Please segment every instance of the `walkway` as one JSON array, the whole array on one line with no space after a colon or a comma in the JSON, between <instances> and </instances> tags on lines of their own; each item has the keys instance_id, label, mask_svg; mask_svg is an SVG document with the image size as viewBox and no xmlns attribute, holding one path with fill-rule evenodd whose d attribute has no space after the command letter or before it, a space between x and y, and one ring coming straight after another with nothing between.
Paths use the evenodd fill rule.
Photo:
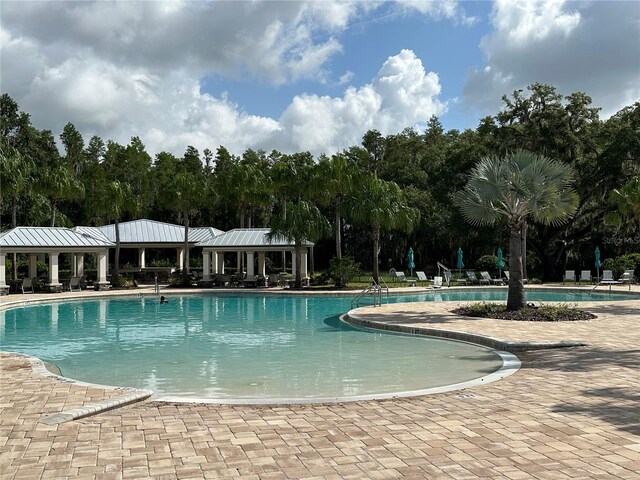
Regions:
<instances>
[{"instance_id":1,"label":"walkway","mask_svg":"<svg viewBox=\"0 0 640 480\"><path fill-rule=\"evenodd\" d=\"M6 355L0 359L0 475L4 479L73 478L252 478L277 479L304 478L326 479L445 478L573 479L582 478L640 478L640 301L592 305L588 309L599 315L595 321L566 324L505 323L460 319L442 311L427 311L419 304L399 304L360 311L382 321L438 325L513 340L570 339L588 341L591 346L519 353L524 368L502 381L463 391L405 399L320 405L277 406L181 405L145 401L78 420L55 425L39 423L47 415L122 393L62 383L36 374L24 359Z\"/></svg>"}]
</instances>

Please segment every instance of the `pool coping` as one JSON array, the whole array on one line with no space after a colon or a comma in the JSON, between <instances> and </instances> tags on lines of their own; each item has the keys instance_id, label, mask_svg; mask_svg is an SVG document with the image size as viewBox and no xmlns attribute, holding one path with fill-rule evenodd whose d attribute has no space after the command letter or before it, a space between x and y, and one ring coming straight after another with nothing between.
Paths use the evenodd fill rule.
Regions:
<instances>
[{"instance_id":1,"label":"pool coping","mask_svg":"<svg viewBox=\"0 0 640 480\"><path fill-rule=\"evenodd\" d=\"M126 392L122 394L95 402L88 403L80 407L59 412L39 420L39 422L48 425L56 425L70 421L90 416L141 401L150 397L153 393L151 390L128 387L103 385L77 380L53 373L46 368L45 362L38 358L33 356L16 352L8 352L4 351L1 353L8 353L25 360L29 363L33 372L41 376L60 382L78 386L107 390Z\"/></svg>"},{"instance_id":2,"label":"pool coping","mask_svg":"<svg viewBox=\"0 0 640 480\"><path fill-rule=\"evenodd\" d=\"M434 337L471 343L491 348L497 351L504 351L512 353L535 350L587 346L591 344L583 341L541 342L514 342L490 336L457 330L390 324L382 321L366 320L355 313L359 308L351 310L340 317L342 321L354 327L408 334ZM402 305L401 302L395 305Z\"/></svg>"}]
</instances>

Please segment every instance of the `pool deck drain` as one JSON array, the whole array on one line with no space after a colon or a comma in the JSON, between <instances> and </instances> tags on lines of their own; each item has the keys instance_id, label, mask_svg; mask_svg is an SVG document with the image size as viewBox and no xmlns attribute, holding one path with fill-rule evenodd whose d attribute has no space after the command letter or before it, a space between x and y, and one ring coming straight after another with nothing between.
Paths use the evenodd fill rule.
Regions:
<instances>
[{"instance_id":1,"label":"pool deck drain","mask_svg":"<svg viewBox=\"0 0 640 480\"><path fill-rule=\"evenodd\" d=\"M471 319L464 325L444 314L439 326L512 340L580 339L591 344L583 347L525 352L519 355L523 369L501 381L463 391L421 397L325 405L250 406L173 404L144 401L71 422L54 425L39 423L41 418L120 395L124 392L66 383L35 373L26 359L6 354L0 357L0 474L3 479L76 478L152 478L343 479L426 478L639 479L640 466L640 425L638 415L640 384L640 301L594 303L586 308L599 316L595 321L545 324L545 332L531 322L518 322L517 329L500 322L491 325ZM403 305L387 316L390 322L425 325L425 313Z\"/></svg>"}]
</instances>

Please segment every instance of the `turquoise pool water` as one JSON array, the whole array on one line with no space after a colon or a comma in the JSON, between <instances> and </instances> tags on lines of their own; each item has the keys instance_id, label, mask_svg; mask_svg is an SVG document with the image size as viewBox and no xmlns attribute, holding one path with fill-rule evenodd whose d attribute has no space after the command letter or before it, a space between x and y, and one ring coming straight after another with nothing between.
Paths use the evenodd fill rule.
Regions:
<instances>
[{"instance_id":1,"label":"turquoise pool water","mask_svg":"<svg viewBox=\"0 0 640 480\"><path fill-rule=\"evenodd\" d=\"M343 325L337 317L350 309L351 297L318 296L220 295L169 297L169 303L160 305L156 298L117 298L36 305L11 309L0 313L0 349L29 354L58 365L65 376L94 383L149 388L158 394L226 399L233 398L321 398L358 396L413 391L467 381L495 372L502 364L500 357L489 349L464 343L359 330ZM390 301L458 300L462 294L454 291L391 297ZM503 299L505 292L486 289L477 293L478 300ZM528 299L558 300L557 296L544 292L538 297L531 292ZM581 300L574 296L561 298L566 301ZM605 293L596 299L613 299Z\"/></svg>"}]
</instances>

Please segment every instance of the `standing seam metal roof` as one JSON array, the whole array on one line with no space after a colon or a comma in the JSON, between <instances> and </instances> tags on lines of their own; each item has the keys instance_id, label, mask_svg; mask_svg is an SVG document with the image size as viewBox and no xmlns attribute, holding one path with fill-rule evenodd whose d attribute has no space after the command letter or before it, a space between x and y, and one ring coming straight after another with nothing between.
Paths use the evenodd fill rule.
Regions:
<instances>
[{"instance_id":1,"label":"standing seam metal roof","mask_svg":"<svg viewBox=\"0 0 640 480\"><path fill-rule=\"evenodd\" d=\"M147 243L154 244L163 243L178 244L184 242L184 227L179 225L145 219L119 223L120 243L142 244ZM81 231L98 238L105 238L112 242L115 242L115 224L96 227L76 227L77 231ZM189 242L193 243L209 239L216 235L224 233L220 230L210 227L193 227L189 229Z\"/></svg>"},{"instance_id":2,"label":"standing seam metal roof","mask_svg":"<svg viewBox=\"0 0 640 480\"><path fill-rule=\"evenodd\" d=\"M254 247L291 247L294 245L280 236L274 238L270 241L266 235L271 231L267 228L256 228L254 229L234 229L205 241L200 242L195 246L202 247L237 248ZM306 241L305 246L312 246L312 243Z\"/></svg>"},{"instance_id":3,"label":"standing seam metal roof","mask_svg":"<svg viewBox=\"0 0 640 480\"><path fill-rule=\"evenodd\" d=\"M59 247L65 248L86 247L102 247L106 248L114 246L111 242L99 239L62 227L18 227L3 233L0 237L0 247L9 248L36 248Z\"/></svg>"}]
</instances>

